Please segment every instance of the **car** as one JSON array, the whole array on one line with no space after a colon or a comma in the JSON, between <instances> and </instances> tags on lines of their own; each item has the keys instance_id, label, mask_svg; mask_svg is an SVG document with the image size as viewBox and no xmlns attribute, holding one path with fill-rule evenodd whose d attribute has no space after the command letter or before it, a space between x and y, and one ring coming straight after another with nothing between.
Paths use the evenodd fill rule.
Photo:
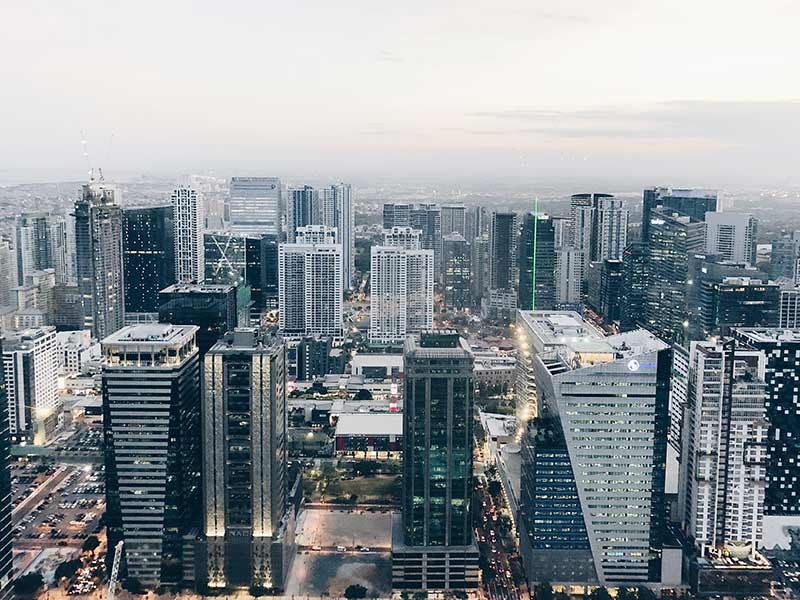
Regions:
<instances>
[{"instance_id":1,"label":"car","mask_svg":"<svg viewBox=\"0 0 800 600\"><path fill-rule=\"evenodd\" d=\"M337 545L335 549L339 552L344 552L348 549L345 546L341 545Z\"/></svg>"},{"instance_id":2,"label":"car","mask_svg":"<svg viewBox=\"0 0 800 600\"><path fill-rule=\"evenodd\" d=\"M312 550L315 551L320 551L322 550L321 546L317 545L313 545L315 546L312 546Z\"/></svg>"},{"instance_id":3,"label":"car","mask_svg":"<svg viewBox=\"0 0 800 600\"><path fill-rule=\"evenodd\" d=\"M370 548L366 546L362 546L360 550L362 552L371 552L371 550Z\"/></svg>"}]
</instances>

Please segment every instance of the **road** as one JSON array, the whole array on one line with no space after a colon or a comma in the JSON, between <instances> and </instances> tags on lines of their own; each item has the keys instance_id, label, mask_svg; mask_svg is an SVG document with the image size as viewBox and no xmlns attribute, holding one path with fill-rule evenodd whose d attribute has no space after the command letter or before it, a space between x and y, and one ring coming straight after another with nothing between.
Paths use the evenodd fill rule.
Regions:
<instances>
[{"instance_id":1,"label":"road","mask_svg":"<svg viewBox=\"0 0 800 600\"><path fill-rule=\"evenodd\" d=\"M484 579L484 586L489 600L521 600L522 594L513 577L510 562L511 555L507 552L503 542L505 534L499 529L501 507L494 500L485 487L480 487L476 494L482 514L481 523L476 529L476 536L481 553L487 560L492 577Z\"/></svg>"}]
</instances>

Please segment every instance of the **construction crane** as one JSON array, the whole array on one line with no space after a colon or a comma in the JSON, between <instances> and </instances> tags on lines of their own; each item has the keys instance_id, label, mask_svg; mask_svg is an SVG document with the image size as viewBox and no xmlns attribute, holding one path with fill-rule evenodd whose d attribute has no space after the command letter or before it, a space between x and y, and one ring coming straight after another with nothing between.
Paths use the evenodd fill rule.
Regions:
<instances>
[{"instance_id":1,"label":"construction crane","mask_svg":"<svg viewBox=\"0 0 800 600\"><path fill-rule=\"evenodd\" d=\"M116 545L114 549L114 554L111 573L109 579L109 583L107 596L107 600L114 600L121 559L124 543L121 539Z\"/></svg>"}]
</instances>

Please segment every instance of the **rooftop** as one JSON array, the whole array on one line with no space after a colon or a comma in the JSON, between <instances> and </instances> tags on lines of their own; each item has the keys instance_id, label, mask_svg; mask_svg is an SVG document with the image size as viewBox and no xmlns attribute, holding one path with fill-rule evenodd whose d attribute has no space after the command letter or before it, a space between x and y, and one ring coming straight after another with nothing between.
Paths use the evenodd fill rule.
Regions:
<instances>
[{"instance_id":1,"label":"rooftop","mask_svg":"<svg viewBox=\"0 0 800 600\"><path fill-rule=\"evenodd\" d=\"M225 292L237 286L231 284L185 283L179 283L168 286L159 292L162 293L205 293L209 294L214 293Z\"/></svg>"},{"instance_id":2,"label":"rooftop","mask_svg":"<svg viewBox=\"0 0 800 600\"><path fill-rule=\"evenodd\" d=\"M532 311L518 310L518 320L539 342L540 346L562 346L570 343L574 344L581 339L585 340L587 344L603 339L603 334L590 324L585 321L577 312L569 311Z\"/></svg>"},{"instance_id":3,"label":"rooftop","mask_svg":"<svg viewBox=\"0 0 800 600\"><path fill-rule=\"evenodd\" d=\"M155 347L181 346L191 341L199 328L193 325L152 324L148 323L127 326L101 340L104 346L124 347L129 346L141 346L145 345Z\"/></svg>"},{"instance_id":4,"label":"rooftop","mask_svg":"<svg viewBox=\"0 0 800 600\"><path fill-rule=\"evenodd\" d=\"M752 328L738 327L734 329L736 337L751 343L766 343L777 342L800 343L800 330L794 329L770 328Z\"/></svg>"},{"instance_id":5,"label":"rooftop","mask_svg":"<svg viewBox=\"0 0 800 600\"><path fill-rule=\"evenodd\" d=\"M339 416L336 428L336 436L353 435L359 435L363 436L372 435L381 436L390 435L401 436L403 433L403 417L402 413L344 413Z\"/></svg>"}]
</instances>

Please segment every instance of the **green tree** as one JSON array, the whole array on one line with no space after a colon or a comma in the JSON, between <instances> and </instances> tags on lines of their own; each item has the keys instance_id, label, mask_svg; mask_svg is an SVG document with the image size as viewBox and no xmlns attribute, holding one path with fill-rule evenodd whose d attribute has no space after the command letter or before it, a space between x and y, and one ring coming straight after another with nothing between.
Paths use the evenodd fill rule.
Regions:
<instances>
[{"instance_id":1,"label":"green tree","mask_svg":"<svg viewBox=\"0 0 800 600\"><path fill-rule=\"evenodd\" d=\"M554 596L553 589L550 583L546 581L538 583L533 590L533 596L534 600L554 600Z\"/></svg>"},{"instance_id":2,"label":"green tree","mask_svg":"<svg viewBox=\"0 0 800 600\"><path fill-rule=\"evenodd\" d=\"M358 584L352 584L345 589L344 594L345 598L349 600L358 600L366 597L367 591L365 587Z\"/></svg>"},{"instance_id":3,"label":"green tree","mask_svg":"<svg viewBox=\"0 0 800 600\"><path fill-rule=\"evenodd\" d=\"M413 600L426 600L427 598L427 593L425 592L414 592L413 596Z\"/></svg>"},{"instance_id":4,"label":"green tree","mask_svg":"<svg viewBox=\"0 0 800 600\"><path fill-rule=\"evenodd\" d=\"M92 552L100 546L100 542L97 536L91 535L83 542L82 546L82 550L86 552Z\"/></svg>"},{"instance_id":5,"label":"green tree","mask_svg":"<svg viewBox=\"0 0 800 600\"><path fill-rule=\"evenodd\" d=\"M617 600L637 600L638 595L636 590L626 587L622 587L618 589Z\"/></svg>"},{"instance_id":6,"label":"green tree","mask_svg":"<svg viewBox=\"0 0 800 600\"><path fill-rule=\"evenodd\" d=\"M63 562L56 568L54 576L56 580L60 580L62 578L70 578L74 576L78 569L82 566L82 562L77 559Z\"/></svg>"},{"instance_id":7,"label":"green tree","mask_svg":"<svg viewBox=\"0 0 800 600\"><path fill-rule=\"evenodd\" d=\"M43 584L43 576L37 571L22 576L16 579L14 583L14 589L17 594L24 596L32 596Z\"/></svg>"},{"instance_id":8,"label":"green tree","mask_svg":"<svg viewBox=\"0 0 800 600\"><path fill-rule=\"evenodd\" d=\"M497 497L501 494L502 490L502 485L500 481L496 480L491 480L488 484L488 491L492 497Z\"/></svg>"},{"instance_id":9,"label":"green tree","mask_svg":"<svg viewBox=\"0 0 800 600\"><path fill-rule=\"evenodd\" d=\"M644 586L637 587L637 596L638 600L657 600L657 597L653 590L649 588Z\"/></svg>"},{"instance_id":10,"label":"green tree","mask_svg":"<svg viewBox=\"0 0 800 600\"><path fill-rule=\"evenodd\" d=\"M590 600L613 600L611 596L606 588L601 586L594 589L589 596Z\"/></svg>"}]
</instances>

